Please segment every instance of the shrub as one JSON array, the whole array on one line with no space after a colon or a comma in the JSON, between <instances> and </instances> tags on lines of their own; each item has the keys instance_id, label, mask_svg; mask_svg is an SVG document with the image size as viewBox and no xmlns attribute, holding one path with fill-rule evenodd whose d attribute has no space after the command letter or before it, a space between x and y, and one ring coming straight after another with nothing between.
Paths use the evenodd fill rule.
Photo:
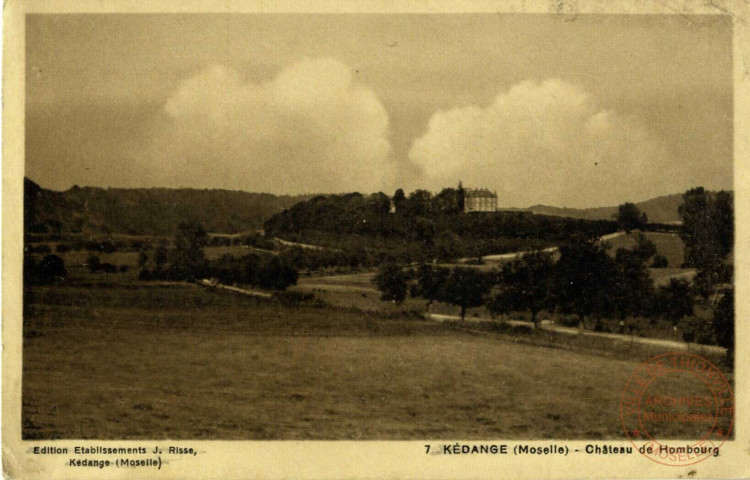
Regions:
<instances>
[{"instance_id":1,"label":"shrub","mask_svg":"<svg viewBox=\"0 0 750 480\"><path fill-rule=\"evenodd\" d=\"M653 268L664 268L668 267L668 260L665 256L661 255L656 255L653 259L651 266Z\"/></svg>"},{"instance_id":2,"label":"shrub","mask_svg":"<svg viewBox=\"0 0 750 480\"><path fill-rule=\"evenodd\" d=\"M46 255L37 265L34 261L32 257L24 257L24 282L31 284L48 284L63 279L67 274L63 259L56 255Z\"/></svg>"},{"instance_id":3,"label":"shrub","mask_svg":"<svg viewBox=\"0 0 750 480\"><path fill-rule=\"evenodd\" d=\"M98 271L101 267L101 261L99 257L95 255L90 255L88 258L86 263L90 272L94 273Z\"/></svg>"},{"instance_id":4,"label":"shrub","mask_svg":"<svg viewBox=\"0 0 750 480\"><path fill-rule=\"evenodd\" d=\"M100 268L103 272L108 273L117 273L117 267L114 265L110 263L103 263Z\"/></svg>"}]
</instances>

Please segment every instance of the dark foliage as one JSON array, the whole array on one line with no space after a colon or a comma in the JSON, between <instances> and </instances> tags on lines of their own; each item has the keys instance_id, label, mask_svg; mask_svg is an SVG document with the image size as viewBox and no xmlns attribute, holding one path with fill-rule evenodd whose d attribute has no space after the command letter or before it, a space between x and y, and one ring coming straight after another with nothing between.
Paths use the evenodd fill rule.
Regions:
<instances>
[{"instance_id":1,"label":"dark foliage","mask_svg":"<svg viewBox=\"0 0 750 480\"><path fill-rule=\"evenodd\" d=\"M385 264L379 268L377 275L373 278L373 282L381 293L381 300L386 301L392 301L399 305L406 298L407 288L407 277L400 266L393 264Z\"/></svg>"},{"instance_id":2,"label":"dark foliage","mask_svg":"<svg viewBox=\"0 0 750 480\"><path fill-rule=\"evenodd\" d=\"M617 230L615 221L592 221L502 212L472 215L460 213L454 203L458 195L456 190L446 189L434 197L422 189L414 192L407 197L401 192L394 196L395 214L386 213L380 194L365 196L358 194L318 196L271 217L265 224L266 234L304 243L311 243L343 251L364 248L371 254L362 264L373 265L383 264L382 254L390 255L389 260L397 263L428 262L435 259L448 260L460 257L475 257L490 254L547 247L563 241L574 234L594 238Z\"/></svg>"},{"instance_id":3,"label":"dark foliage","mask_svg":"<svg viewBox=\"0 0 750 480\"><path fill-rule=\"evenodd\" d=\"M648 315L652 306L654 290L653 281L647 269L647 262L656 254L656 248L654 244L640 233L637 238L637 244L631 249L618 249L615 256L616 280L612 294L616 314L622 321L628 316L635 316Z\"/></svg>"},{"instance_id":4,"label":"dark foliage","mask_svg":"<svg viewBox=\"0 0 750 480\"><path fill-rule=\"evenodd\" d=\"M733 362L735 342L735 314L734 289L729 289L725 291L714 312L713 324L715 336L718 344L727 349L727 358L730 363Z\"/></svg>"},{"instance_id":5,"label":"dark foliage","mask_svg":"<svg viewBox=\"0 0 750 480\"><path fill-rule=\"evenodd\" d=\"M459 307L461 319L465 319L466 309L472 307L476 307L482 305L496 279L496 275L487 273L471 268L458 267L452 270L448 276L439 292L439 300Z\"/></svg>"},{"instance_id":6,"label":"dark foliage","mask_svg":"<svg viewBox=\"0 0 750 480\"><path fill-rule=\"evenodd\" d=\"M64 262L58 255L47 255L38 263L30 256L24 256L23 275L23 282L30 285L37 284L49 284L62 281L67 275Z\"/></svg>"},{"instance_id":7,"label":"dark foliage","mask_svg":"<svg viewBox=\"0 0 750 480\"><path fill-rule=\"evenodd\" d=\"M701 186L687 191L683 196L683 203L679 208L679 213L683 223L683 228L681 236L685 245L685 263L689 266L701 269L712 269L726 257L733 247L734 235L734 225L733 196L731 192L721 191L715 194L708 192Z\"/></svg>"},{"instance_id":8,"label":"dark foliage","mask_svg":"<svg viewBox=\"0 0 750 480\"><path fill-rule=\"evenodd\" d=\"M542 310L554 308L554 264L551 254L539 251L526 254L520 258L507 263L503 267L499 277L500 290L488 304L489 311L495 314L507 313L513 311L530 311L531 319L536 327L537 315Z\"/></svg>"},{"instance_id":9,"label":"dark foliage","mask_svg":"<svg viewBox=\"0 0 750 480\"><path fill-rule=\"evenodd\" d=\"M668 260L665 256L661 255L655 255L652 262L651 267L654 268L665 268L669 266L668 261Z\"/></svg>"},{"instance_id":10,"label":"dark foliage","mask_svg":"<svg viewBox=\"0 0 750 480\"><path fill-rule=\"evenodd\" d=\"M558 304L563 313L571 313L577 315L581 323L588 316L594 316L598 319L613 312L615 306L612 294L615 290L615 280L617 276L617 270L614 260L607 254L606 247L590 240L574 240L570 243L561 247L560 252L561 256L556 265L555 292Z\"/></svg>"},{"instance_id":11,"label":"dark foliage","mask_svg":"<svg viewBox=\"0 0 750 480\"><path fill-rule=\"evenodd\" d=\"M637 229L641 229L647 225L648 221L647 215L638 208L635 204L629 202L619 205L618 212L615 216L619 228L629 233L633 230Z\"/></svg>"},{"instance_id":12,"label":"dark foliage","mask_svg":"<svg viewBox=\"0 0 750 480\"><path fill-rule=\"evenodd\" d=\"M429 316L431 304L438 299L450 273L447 268L435 267L423 264L419 266L416 275L417 283L413 285L410 292L413 297L420 297L426 299Z\"/></svg>"},{"instance_id":13,"label":"dark foliage","mask_svg":"<svg viewBox=\"0 0 750 480\"><path fill-rule=\"evenodd\" d=\"M292 267L286 264L278 256L272 256L262 267L258 273L258 285L264 289L283 290L292 285L296 285L298 278L298 272Z\"/></svg>"},{"instance_id":14,"label":"dark foliage","mask_svg":"<svg viewBox=\"0 0 750 480\"><path fill-rule=\"evenodd\" d=\"M655 302L655 312L672 321L675 325L684 317L693 315L694 300L691 290L690 285L687 281L679 279L671 279L669 284L661 287L657 291Z\"/></svg>"},{"instance_id":15,"label":"dark foliage","mask_svg":"<svg viewBox=\"0 0 750 480\"><path fill-rule=\"evenodd\" d=\"M186 218L194 218L212 232L236 233L261 228L264 221L272 215L303 200L309 199L311 195L288 196L225 190L144 188L140 189L121 189L86 187L75 187L63 192L56 192L42 188L31 180L25 178L24 199L24 213L25 231L31 233L113 232L140 235L172 235L176 233L178 224Z\"/></svg>"},{"instance_id":16,"label":"dark foliage","mask_svg":"<svg viewBox=\"0 0 750 480\"><path fill-rule=\"evenodd\" d=\"M86 264L90 272L94 273L99 271L100 268L102 263L99 257L95 255L90 255L87 259L87 260Z\"/></svg>"}]
</instances>

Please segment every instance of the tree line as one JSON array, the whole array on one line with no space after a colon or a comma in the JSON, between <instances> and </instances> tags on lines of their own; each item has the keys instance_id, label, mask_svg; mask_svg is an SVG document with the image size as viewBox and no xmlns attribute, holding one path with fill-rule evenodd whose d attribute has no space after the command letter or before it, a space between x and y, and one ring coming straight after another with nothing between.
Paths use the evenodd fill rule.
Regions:
<instances>
[{"instance_id":1,"label":"tree line","mask_svg":"<svg viewBox=\"0 0 750 480\"><path fill-rule=\"evenodd\" d=\"M665 259L657 254L655 244L639 233L636 245L629 249L618 249L613 256L609 254L609 245L582 233L570 235L561 245L556 255L539 250L525 254L503 265L501 269L487 272L465 267L451 269L425 264L413 271L397 264L382 265L374 279L383 300L401 302L410 294L427 300L428 310L433 301L440 301L459 307L461 318L465 317L467 308L485 305L493 315L526 310L535 326L540 312L545 311L576 315L582 328L586 319L594 319L594 329L601 329L603 318L617 318L624 330L627 320L637 317L664 318L676 325L684 319L690 319L684 329L686 342L711 337L731 351L734 343L734 294L731 286L733 271L730 255L734 239L733 197L731 192L710 193L701 187L685 191L679 213L683 223L680 235L685 246L685 267L697 268L698 272L692 286L688 281L674 278L666 285L656 288L647 268L666 266ZM648 219L632 202L620 206L614 220L625 231L642 229ZM692 319L696 301L715 302L713 321L709 324Z\"/></svg>"},{"instance_id":2,"label":"tree line","mask_svg":"<svg viewBox=\"0 0 750 480\"><path fill-rule=\"evenodd\" d=\"M494 316L514 312L529 312L531 322L537 327L540 312L559 313L577 316L582 330L589 319L594 321L594 330L603 330L603 318L617 318L624 332L629 328L628 321L634 317L664 318L676 325L694 313L695 293L687 280L672 279L667 285L656 288L647 270L649 260L657 252L652 242L640 234L636 245L630 249L618 249L614 257L608 254L608 244L589 240L571 242L561 247L557 262L552 253L541 251L530 252L504 264L500 269L485 271L468 267L451 268L425 264L413 269L393 264L381 266L373 281L380 291L382 300L400 303L409 295L426 300L428 315L433 302L439 301L458 307L463 320L468 308L483 306ZM716 338L724 346L731 345L732 331L725 323L713 322ZM698 336L701 325L689 324L688 335ZM725 295L720 311L728 311L731 298Z\"/></svg>"},{"instance_id":3,"label":"tree line","mask_svg":"<svg viewBox=\"0 0 750 480\"><path fill-rule=\"evenodd\" d=\"M530 214L522 212L490 212L478 214L464 214L460 206L458 189L446 188L434 196L426 190L417 190L407 195L400 189L391 197L381 192L371 195L351 194L319 196L297 204L286 210L271 217L263 226L267 235L281 237L287 240L311 243L346 252L358 251L365 265L381 265L385 259L393 262L448 261L463 257L479 258L489 254L543 248L554 245L573 235L596 237L617 231L617 222L613 220L586 220Z\"/></svg>"},{"instance_id":4,"label":"tree line","mask_svg":"<svg viewBox=\"0 0 750 480\"><path fill-rule=\"evenodd\" d=\"M225 284L239 284L276 290L283 290L297 282L299 272L281 257L269 254L262 255L254 253L238 258L228 254L212 261L206 260L205 249L210 243L209 237L203 226L197 220L179 223L174 242L174 248L170 251L163 247L155 251L153 261L155 269L145 268L149 259L145 252L141 252L139 259L140 272L139 279L148 280L194 281L203 278L215 278ZM259 242L253 235L249 241Z\"/></svg>"}]
</instances>

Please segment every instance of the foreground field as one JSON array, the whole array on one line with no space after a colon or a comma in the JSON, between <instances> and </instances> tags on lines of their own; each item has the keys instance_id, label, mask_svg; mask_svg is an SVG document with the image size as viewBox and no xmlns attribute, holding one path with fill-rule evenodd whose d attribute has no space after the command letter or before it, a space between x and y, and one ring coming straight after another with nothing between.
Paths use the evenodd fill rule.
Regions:
<instances>
[{"instance_id":1,"label":"foreground field","mask_svg":"<svg viewBox=\"0 0 750 480\"><path fill-rule=\"evenodd\" d=\"M453 329L436 323L326 308L288 307L262 300L205 291L195 286L116 285L103 287L38 287L27 292L24 335L23 438L379 439L459 438L464 439L623 438L617 411L621 390L638 363L515 343L506 337ZM675 431L666 434L692 435Z\"/></svg>"}]
</instances>

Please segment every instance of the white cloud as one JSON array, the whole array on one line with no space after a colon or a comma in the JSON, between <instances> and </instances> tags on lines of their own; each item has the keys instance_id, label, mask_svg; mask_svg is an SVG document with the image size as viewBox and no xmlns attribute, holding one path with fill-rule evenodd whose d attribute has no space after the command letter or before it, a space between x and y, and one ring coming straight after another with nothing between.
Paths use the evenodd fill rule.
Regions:
<instances>
[{"instance_id":1,"label":"white cloud","mask_svg":"<svg viewBox=\"0 0 750 480\"><path fill-rule=\"evenodd\" d=\"M413 143L410 153L411 160L424 168L428 186L434 190L453 185L460 179L468 186L480 186L498 190L499 202L506 206L528 206L539 203L567 206L591 206L615 204L628 200L639 200L662 194L665 179L678 188L688 185L682 171L670 171L668 166L677 164L662 142L650 133L646 125L638 119L600 108L590 95L576 86L562 80L552 79L543 82L525 81L497 95L492 104L484 108L472 106L437 112L430 119L427 133Z\"/></svg>"},{"instance_id":2,"label":"white cloud","mask_svg":"<svg viewBox=\"0 0 750 480\"><path fill-rule=\"evenodd\" d=\"M251 191L296 192L378 191L390 173L388 130L389 126L387 112L372 91L353 80L351 70L333 58L304 59L283 70L272 80L260 83L246 81L234 70L221 66L213 66L184 81L165 103L163 118L152 126L147 153L138 160L152 174L155 185L234 188Z\"/></svg>"}]
</instances>

